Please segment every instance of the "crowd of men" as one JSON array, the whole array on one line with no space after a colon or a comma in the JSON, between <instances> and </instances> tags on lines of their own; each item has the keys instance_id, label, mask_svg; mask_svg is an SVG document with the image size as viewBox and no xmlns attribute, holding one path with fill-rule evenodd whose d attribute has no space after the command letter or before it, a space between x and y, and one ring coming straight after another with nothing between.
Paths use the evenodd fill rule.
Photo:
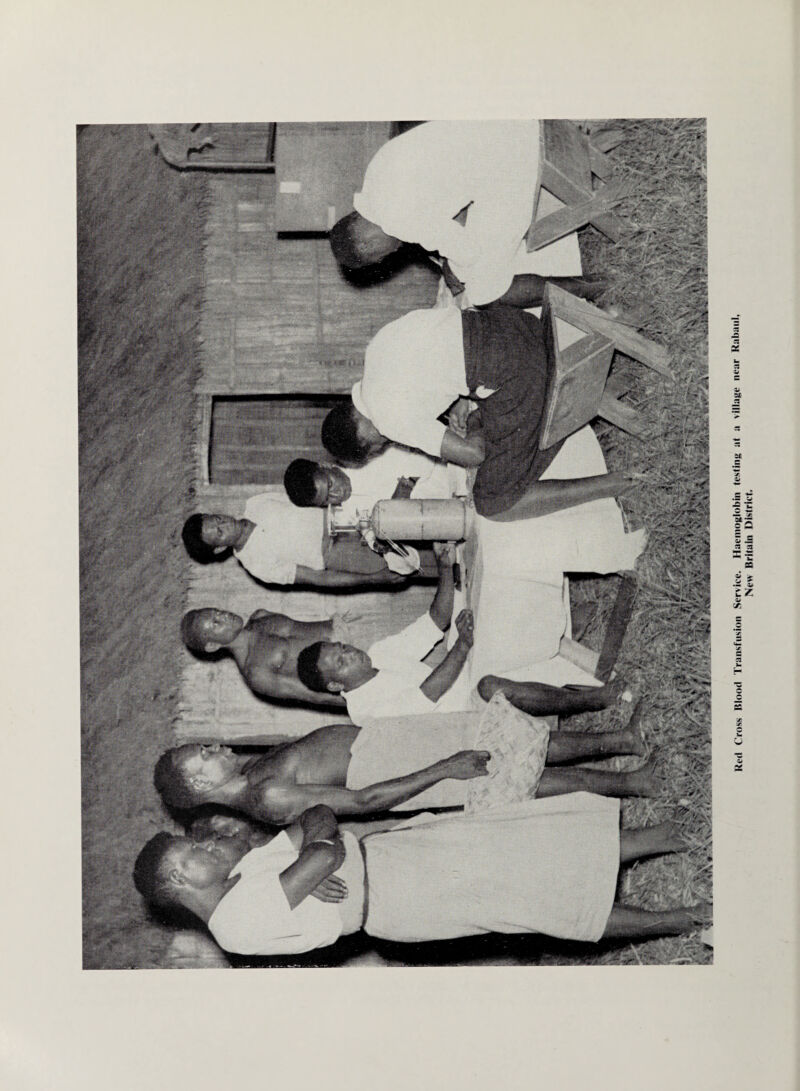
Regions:
<instances>
[{"instance_id":1,"label":"crowd of men","mask_svg":"<svg viewBox=\"0 0 800 1091\"><path fill-rule=\"evenodd\" d=\"M615 498L632 485L631 475L607 472L590 428L543 450L540 442L552 365L535 307L549 278L584 298L598 298L603 283L583 276L574 235L528 255L524 244L537 190L540 122L424 122L391 139L371 160L351 212L330 231L332 251L346 271L373 267L403 246L421 247L440 268L444 286L436 307L407 314L381 328L366 348L363 376L346 402L329 412L320 436L332 462L293 461L286 469L283 491L251 497L242 516L198 511L183 526L185 548L197 563L226 562L230 552L256 581L316 589L387 589L409 580L437 581L429 609L397 633L387 595L384 632L352 615L307 622L259 608L246 619L216 605L187 612L180 629L185 646L199 657L225 652L259 697L335 709L338 721L252 756L215 743L174 747L160 758L153 779L165 803L188 816L187 834L159 833L143 848L133 869L136 887L153 906L194 913L224 951L244 955L285 955L314 950L360 929L375 937L411 943L489 932L535 932L580 941L686 933L709 918L705 904L651 912L615 901L620 866L647 856L686 849L672 824L620 830L619 797L658 793L636 709L625 727L585 732L551 728L552 718L611 708L625 695L624 682L573 688L537 678L470 672L481 638L470 609L457 610L453 542L419 543L413 551L375 539L362 518L379 499L450 499L458 468L471 470L471 497L488 535L509 535L534 557L570 552L562 570L610 571L631 566L645 541L623 533ZM388 828L359 838L339 827L338 818L383 815L395 816ZM633 772L588 768L580 763L620 754L644 759ZM586 556L602 541L610 542L608 561ZM346 532L332 527L329 510L342 513ZM444 640L446 649L433 667L428 656Z\"/></svg>"}]
</instances>

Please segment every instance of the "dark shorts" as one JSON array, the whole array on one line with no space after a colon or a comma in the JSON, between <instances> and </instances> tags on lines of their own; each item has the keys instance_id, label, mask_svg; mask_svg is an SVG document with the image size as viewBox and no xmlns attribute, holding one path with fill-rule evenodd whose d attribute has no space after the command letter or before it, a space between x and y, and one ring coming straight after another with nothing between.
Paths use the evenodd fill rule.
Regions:
<instances>
[{"instance_id":1,"label":"dark shorts","mask_svg":"<svg viewBox=\"0 0 800 1091\"><path fill-rule=\"evenodd\" d=\"M506 511L535 483L550 464L560 448L560 442L542 452L539 447L547 395L551 377L541 321L523 310L501 304L492 304L487 307L463 312L462 321L466 379L471 392L484 385L496 392L480 401L480 418L487 454L477 473L473 494L476 509L481 515L492 516Z\"/></svg>"}]
</instances>

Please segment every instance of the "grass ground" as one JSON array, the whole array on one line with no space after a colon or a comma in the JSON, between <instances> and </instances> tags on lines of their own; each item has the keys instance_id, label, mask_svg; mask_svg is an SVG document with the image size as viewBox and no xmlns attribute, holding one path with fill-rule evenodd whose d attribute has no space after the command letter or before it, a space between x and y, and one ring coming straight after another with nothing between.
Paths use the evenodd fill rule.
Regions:
<instances>
[{"instance_id":1,"label":"grass ground","mask_svg":"<svg viewBox=\"0 0 800 1091\"><path fill-rule=\"evenodd\" d=\"M141 966L156 963L169 935L146 916L130 880L131 863L143 841L166 821L151 784L152 764L169 739L178 675L175 634L182 607L184 563L178 532L188 500L193 419L194 337L201 302L203 180L198 175L178 175L152 156L146 131L137 127L88 127L78 137L79 333L84 910L84 959L87 967ZM587 267L609 277L613 301L645 308L645 334L669 347L676 379L672 386L636 365L632 397L653 424L654 438L640 443L610 429L598 428L611 467L647 469L651 482L623 502L633 525L646 525L651 540L639 567L639 595L618 666L646 703L645 732L658 753L661 799L624 803L624 824L639 825L670 818L680 823L691 849L685 856L641 863L626 874L622 895L633 903L653 907L711 897L711 836L706 288L705 130L701 121L615 121L628 137L612 156L637 186L623 213L636 229L617 247L588 230L582 239ZM411 963L505 958L538 963L697 963L711 960L698 936L592 950L507 938L474 945L382 951ZM575 598L598 606L588 639L598 647L613 595L612 580L582 580L574 583Z\"/></svg>"}]
</instances>

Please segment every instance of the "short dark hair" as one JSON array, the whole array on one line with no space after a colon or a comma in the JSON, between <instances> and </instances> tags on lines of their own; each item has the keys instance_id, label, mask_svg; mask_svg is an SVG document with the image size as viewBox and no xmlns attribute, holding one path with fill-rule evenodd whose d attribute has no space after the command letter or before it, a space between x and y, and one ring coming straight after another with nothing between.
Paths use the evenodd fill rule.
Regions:
<instances>
[{"instance_id":1,"label":"short dark hair","mask_svg":"<svg viewBox=\"0 0 800 1091\"><path fill-rule=\"evenodd\" d=\"M320 468L320 464L308 459L300 458L292 461L287 468L284 475L284 487L292 503L300 507L314 507L317 493L315 475Z\"/></svg>"},{"instance_id":2,"label":"short dark hair","mask_svg":"<svg viewBox=\"0 0 800 1091\"><path fill-rule=\"evenodd\" d=\"M153 780L154 785L163 800L167 805L181 809L189 809L197 806L201 802L196 791L191 784L181 761L181 747L168 749L158 760L154 769Z\"/></svg>"},{"instance_id":3,"label":"short dark hair","mask_svg":"<svg viewBox=\"0 0 800 1091\"><path fill-rule=\"evenodd\" d=\"M205 653L205 642L195 630L195 625L207 608L189 610L182 618L180 629L182 639L186 647L195 654L202 655Z\"/></svg>"},{"instance_id":4,"label":"short dark hair","mask_svg":"<svg viewBox=\"0 0 800 1091\"><path fill-rule=\"evenodd\" d=\"M323 642L318 641L301 649L297 659L297 673L300 680L309 690L316 692L327 692L327 682L319 668L319 658L323 648Z\"/></svg>"},{"instance_id":5,"label":"short dark hair","mask_svg":"<svg viewBox=\"0 0 800 1091\"><path fill-rule=\"evenodd\" d=\"M175 837L165 831L161 831L149 840L137 857L133 871L133 880L137 890L150 904L162 909L170 909L180 906L180 902L169 884L165 871L164 865L167 854L174 844Z\"/></svg>"},{"instance_id":6,"label":"short dark hair","mask_svg":"<svg viewBox=\"0 0 800 1091\"><path fill-rule=\"evenodd\" d=\"M370 449L369 445L359 439L357 430L359 414L349 399L330 410L322 424L321 436L323 445L336 460L345 465L363 466L368 460Z\"/></svg>"},{"instance_id":7,"label":"short dark hair","mask_svg":"<svg viewBox=\"0 0 800 1091\"><path fill-rule=\"evenodd\" d=\"M206 513L195 513L185 521L182 531L182 538L187 552L192 559L201 564L207 564L223 558L225 554L216 554L213 549L202 539L202 523Z\"/></svg>"},{"instance_id":8,"label":"short dark hair","mask_svg":"<svg viewBox=\"0 0 800 1091\"><path fill-rule=\"evenodd\" d=\"M330 245L336 261L347 270L356 270L364 268L373 263L364 256L359 245L358 230L359 222L362 218L358 212L354 211L339 219L330 231L329 236Z\"/></svg>"}]
</instances>

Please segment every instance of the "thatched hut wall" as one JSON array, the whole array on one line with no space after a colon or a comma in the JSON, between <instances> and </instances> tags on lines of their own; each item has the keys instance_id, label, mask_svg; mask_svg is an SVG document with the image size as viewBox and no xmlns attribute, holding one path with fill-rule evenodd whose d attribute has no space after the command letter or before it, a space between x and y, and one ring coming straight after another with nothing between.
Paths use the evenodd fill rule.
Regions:
<instances>
[{"instance_id":1,"label":"thatched hut wall","mask_svg":"<svg viewBox=\"0 0 800 1091\"><path fill-rule=\"evenodd\" d=\"M213 484L208 470L213 395L260 394L345 394L361 372L366 343L383 324L416 307L432 305L436 279L427 268L411 265L374 287L355 287L342 277L325 238L278 238L275 229L276 178L270 175L232 174L212 178L205 242L205 297L201 327L201 376L198 386L197 455L195 469L196 510L242 513L247 496L278 487L247 481L245 457L239 484ZM202 661L185 651L182 669L180 708L175 730L181 739L217 739L235 742L264 742L299 735L325 723L347 718L334 713L279 705L256 698L241 679L233 660ZM396 627L425 611L433 593L429 587L411 587L401 591L330 595L264 587L248 575L233 557L222 563L193 567L188 594L188 608L214 604L247 616L258 607L283 612L300 619L322 618L346 610L385 610ZM273 450L260 468L261 480L276 479L278 452ZM309 441L307 423L297 422L297 454L305 453ZM294 454L287 450L282 456L287 463Z\"/></svg>"}]
</instances>

